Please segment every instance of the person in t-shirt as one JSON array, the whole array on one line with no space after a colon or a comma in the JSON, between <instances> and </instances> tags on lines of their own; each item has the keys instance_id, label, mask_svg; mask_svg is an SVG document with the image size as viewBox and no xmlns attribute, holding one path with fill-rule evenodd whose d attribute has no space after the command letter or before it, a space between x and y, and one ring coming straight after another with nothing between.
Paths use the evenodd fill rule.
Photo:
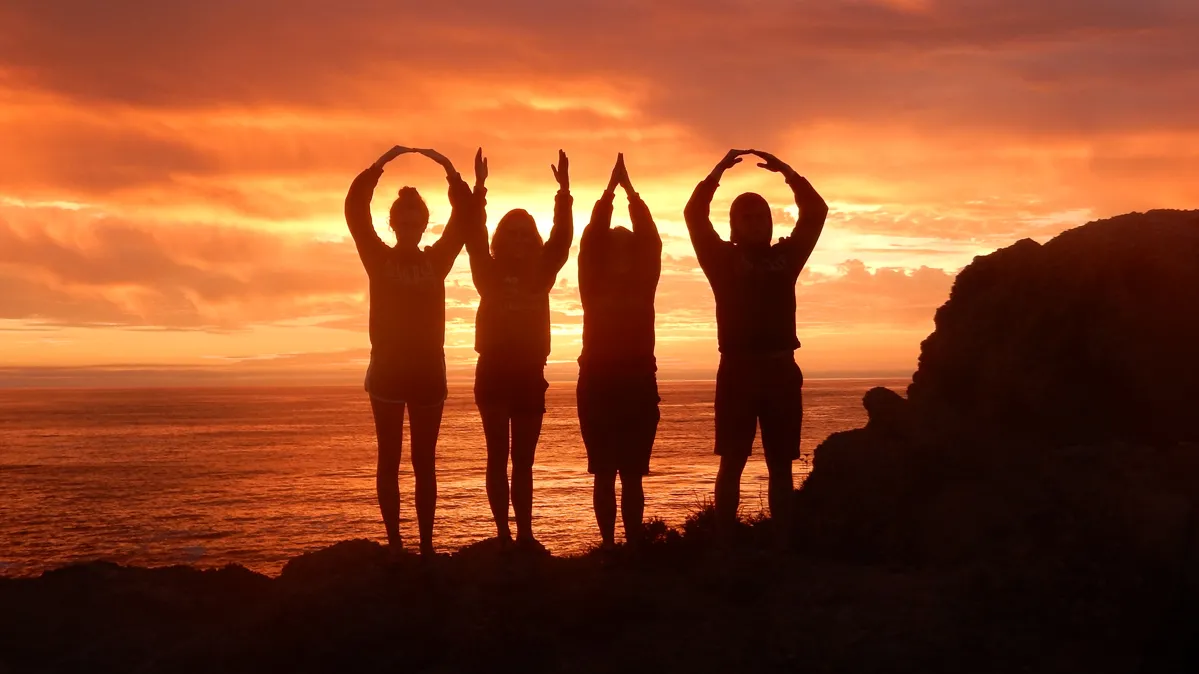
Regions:
<instances>
[{"instance_id":1,"label":"person in t-shirt","mask_svg":"<svg viewBox=\"0 0 1199 674\"><path fill-rule=\"evenodd\" d=\"M533 217L523 209L511 210L498 221L489 249L485 221L485 187L480 180L475 193L480 216L468 235L466 243L473 279L481 298L476 317L475 347L478 354L474 392L484 428L487 450L486 490L500 541L510 543L509 494L517 523L517 545L538 549L532 530L532 468L545 410L546 381L543 373L550 350L550 320L549 295L568 256L573 236L572 198L569 191L568 158L560 150L557 166L550 165L558 184L551 234L544 244ZM512 464L510 495L507 468L510 455Z\"/></svg>"},{"instance_id":2,"label":"person in t-shirt","mask_svg":"<svg viewBox=\"0 0 1199 674\"><path fill-rule=\"evenodd\" d=\"M769 474L768 502L780 541L784 540L789 524L793 463L799 456L802 415L802 374L793 356L797 347L794 286L823 229L829 207L807 180L775 156L757 150L731 150L706 179L699 183L685 208L685 220L700 265L708 279L715 295L720 362L717 375L715 407L716 440L715 451L721 458L715 489L715 505L718 518L725 528L737 518L741 479L759 423ZM759 167L782 174L793 191L799 213L792 234L772 245L772 212L766 200L756 193L743 193L733 201L730 211L731 241L723 241L716 232L710 218L710 205L722 175L749 153L760 158Z\"/></svg>"},{"instance_id":3,"label":"person in t-shirt","mask_svg":"<svg viewBox=\"0 0 1199 674\"><path fill-rule=\"evenodd\" d=\"M594 475L593 505L605 549L614 546L616 511L615 482L618 474L622 485L621 510L626 541L634 547L641 542L644 507L643 475L648 474L651 453L660 416L656 376L654 299L661 271L662 241L647 205L633 189L622 154L617 159L608 187L594 206L590 222L581 236L579 259L579 285L584 314L583 341L577 390L577 405L580 427L588 458L588 471ZM622 186L628 199L632 229L610 227L616 185Z\"/></svg>"},{"instance_id":4,"label":"person in t-shirt","mask_svg":"<svg viewBox=\"0 0 1199 674\"><path fill-rule=\"evenodd\" d=\"M444 281L463 246L468 221L477 214L470 189L447 158L432 150L395 146L355 178L344 201L346 221L369 280L369 329L371 356L365 380L375 422L378 445L376 480L377 495L392 557L403 551L399 525L399 477L405 408L409 418L421 554L433 554L433 529L436 500L435 449L447 393L444 351L445 313ZM446 171L452 214L440 239L422 250L418 244L428 224L429 211L416 189L404 186L391 206L388 221L398 240L394 248L383 243L374 228L369 205L385 164L397 156L416 152L437 161Z\"/></svg>"}]
</instances>

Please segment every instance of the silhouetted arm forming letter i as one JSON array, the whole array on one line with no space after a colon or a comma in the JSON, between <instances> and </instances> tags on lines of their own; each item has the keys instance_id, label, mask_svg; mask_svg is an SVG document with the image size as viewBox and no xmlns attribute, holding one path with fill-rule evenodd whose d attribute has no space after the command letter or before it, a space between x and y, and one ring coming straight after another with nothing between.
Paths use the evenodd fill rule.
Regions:
<instances>
[{"instance_id":1,"label":"silhouetted arm forming letter i","mask_svg":"<svg viewBox=\"0 0 1199 674\"><path fill-rule=\"evenodd\" d=\"M551 165L560 190L556 193L553 224L550 235L545 245L544 252L545 270L550 276L551 285L557 273L565 264L573 238L573 216L572 209L573 201L569 189L568 159L565 153L560 149L557 166Z\"/></svg>"}]
</instances>

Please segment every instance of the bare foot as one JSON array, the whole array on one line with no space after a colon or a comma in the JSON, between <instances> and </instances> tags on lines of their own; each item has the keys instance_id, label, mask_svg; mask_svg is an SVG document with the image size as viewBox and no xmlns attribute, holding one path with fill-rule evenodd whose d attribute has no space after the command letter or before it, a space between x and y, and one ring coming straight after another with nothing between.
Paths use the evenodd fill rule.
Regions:
<instances>
[{"instance_id":1,"label":"bare foot","mask_svg":"<svg viewBox=\"0 0 1199 674\"><path fill-rule=\"evenodd\" d=\"M643 526L632 530L626 530L626 547L632 552L637 552L644 546L646 539L645 530Z\"/></svg>"},{"instance_id":2,"label":"bare foot","mask_svg":"<svg viewBox=\"0 0 1199 674\"><path fill-rule=\"evenodd\" d=\"M389 563L395 563L401 560L405 552L400 538L389 541L387 548L387 558Z\"/></svg>"},{"instance_id":3,"label":"bare foot","mask_svg":"<svg viewBox=\"0 0 1199 674\"><path fill-rule=\"evenodd\" d=\"M521 551L539 556L548 556L549 552L541 543L531 536L522 537L518 536L516 543L516 548Z\"/></svg>"}]
</instances>

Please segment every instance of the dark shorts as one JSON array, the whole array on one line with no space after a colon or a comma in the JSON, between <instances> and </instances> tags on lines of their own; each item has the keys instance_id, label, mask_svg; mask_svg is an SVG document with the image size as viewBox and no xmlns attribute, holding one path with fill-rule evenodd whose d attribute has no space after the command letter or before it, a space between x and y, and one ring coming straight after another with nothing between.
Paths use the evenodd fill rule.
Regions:
<instances>
[{"instance_id":1,"label":"dark shorts","mask_svg":"<svg viewBox=\"0 0 1199 674\"><path fill-rule=\"evenodd\" d=\"M793 461L799 458L803 408L802 397L803 375L793 356L722 356L717 375L715 407L716 437L715 454L733 457L750 455L758 424L762 431L762 442L767 461Z\"/></svg>"},{"instance_id":2,"label":"dark shorts","mask_svg":"<svg viewBox=\"0 0 1199 674\"><path fill-rule=\"evenodd\" d=\"M545 414L545 395L549 385L544 376L544 363L512 363L503 358L480 355L477 362L474 390L475 401L478 406L504 410L510 415Z\"/></svg>"},{"instance_id":3,"label":"dark shorts","mask_svg":"<svg viewBox=\"0 0 1199 674\"><path fill-rule=\"evenodd\" d=\"M432 357L391 360L372 356L364 381L364 388L373 400L386 403L405 404L412 406L433 406L443 404L448 396L444 355Z\"/></svg>"},{"instance_id":4,"label":"dark shorts","mask_svg":"<svg viewBox=\"0 0 1199 674\"><path fill-rule=\"evenodd\" d=\"M660 417L659 399L655 373L615 373L604 371L601 367L581 368L577 389L577 406L582 437L586 448L589 473L619 472L623 474L647 475L649 471L650 457Z\"/></svg>"}]
</instances>

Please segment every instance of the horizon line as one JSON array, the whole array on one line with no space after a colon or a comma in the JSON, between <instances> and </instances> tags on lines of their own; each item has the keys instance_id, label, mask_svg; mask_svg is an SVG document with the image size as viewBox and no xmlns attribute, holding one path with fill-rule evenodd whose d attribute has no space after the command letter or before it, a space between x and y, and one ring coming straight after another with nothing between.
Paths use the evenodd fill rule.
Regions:
<instances>
[{"instance_id":1,"label":"horizon line","mask_svg":"<svg viewBox=\"0 0 1199 674\"><path fill-rule=\"evenodd\" d=\"M154 377L144 378L140 381L121 381L121 377L105 377L101 376L68 382L61 381L57 378L9 382L0 381L0 391L37 390L116 390L161 389L280 388L361 388L363 384L350 381L280 379L202 378L195 382L177 381L153 381ZM912 373L901 374L895 371L861 372L844 372L830 371L805 374L804 381L905 380L911 381ZM658 382L690 383L715 383L714 373L706 378L681 374L677 376L658 376ZM451 386L470 386L474 378L459 377L449 377L446 382ZM547 377L549 385L575 384L577 378Z\"/></svg>"}]
</instances>

